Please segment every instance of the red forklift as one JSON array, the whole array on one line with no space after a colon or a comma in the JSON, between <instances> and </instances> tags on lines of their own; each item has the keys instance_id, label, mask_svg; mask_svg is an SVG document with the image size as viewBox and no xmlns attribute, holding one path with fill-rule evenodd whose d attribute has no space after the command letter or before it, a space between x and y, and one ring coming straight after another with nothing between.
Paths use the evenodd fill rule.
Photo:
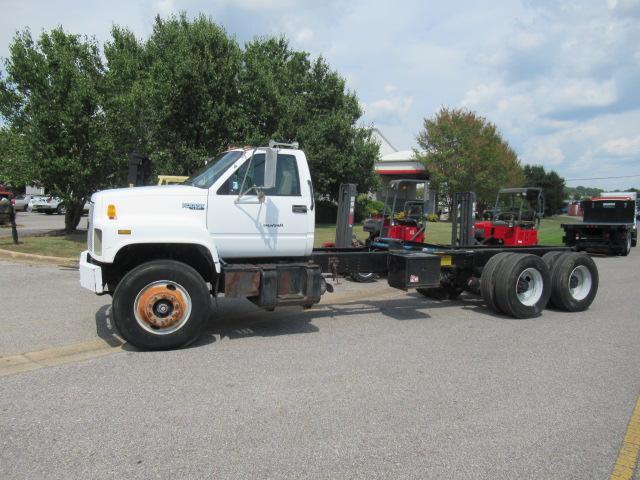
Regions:
<instances>
[{"instance_id":1,"label":"red forklift","mask_svg":"<svg viewBox=\"0 0 640 480\"><path fill-rule=\"evenodd\" d=\"M375 239L379 238L424 243L425 237L428 191L428 181L419 179L397 179L389 182L387 189L384 207L382 212L373 215L364 221L363 227L364 231L370 233L366 242L368 246Z\"/></svg>"},{"instance_id":2,"label":"red forklift","mask_svg":"<svg viewBox=\"0 0 640 480\"><path fill-rule=\"evenodd\" d=\"M369 234L364 243L368 246L375 246L375 242L402 241L424 243L425 238L428 191L428 180L420 179L397 179L389 182L386 192L383 211L372 215L363 221L363 230ZM375 281L378 274L359 272L350 275L353 280L364 283Z\"/></svg>"},{"instance_id":3,"label":"red forklift","mask_svg":"<svg viewBox=\"0 0 640 480\"><path fill-rule=\"evenodd\" d=\"M478 244L513 246L533 246L538 245L538 230L544 211L544 196L541 188L533 187L525 187L521 188L513 188L501 189L497 196L495 207L483 212L483 221L475 222L475 238Z\"/></svg>"}]
</instances>

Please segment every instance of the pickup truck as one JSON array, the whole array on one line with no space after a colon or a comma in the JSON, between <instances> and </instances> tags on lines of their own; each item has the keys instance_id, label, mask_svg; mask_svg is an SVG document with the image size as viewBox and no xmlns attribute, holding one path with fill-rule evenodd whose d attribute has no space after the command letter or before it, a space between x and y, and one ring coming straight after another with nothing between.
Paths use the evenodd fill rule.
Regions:
<instances>
[{"instance_id":1,"label":"pickup truck","mask_svg":"<svg viewBox=\"0 0 640 480\"><path fill-rule=\"evenodd\" d=\"M101 191L92 195L89 208L88 249L80 254L80 285L96 294L112 294L112 321L124 340L142 349L164 349L184 346L196 340L211 314L212 298L222 294L228 298L247 299L268 312L282 305L298 305L306 309L319 302L323 294L334 291L328 277L371 272L387 276L388 285L405 291L414 289L428 298L456 298L463 290L482 294L487 304L498 313L518 318L539 316L548 303L569 312L587 309L597 293L598 271L590 257L570 252L566 247L507 247L444 245L378 238L366 246L314 248L315 198L307 157L297 144L270 143L267 147L233 149L223 152L180 185L137 187Z\"/></svg>"},{"instance_id":2,"label":"pickup truck","mask_svg":"<svg viewBox=\"0 0 640 480\"><path fill-rule=\"evenodd\" d=\"M631 248L636 246L637 240L637 225L636 200L630 196L622 195L620 196L605 196L583 201L581 203L584 214L582 223L568 224L561 225L565 232L563 240L565 244L577 251L585 251L599 253L617 254L627 256L631 252Z\"/></svg>"}]
</instances>

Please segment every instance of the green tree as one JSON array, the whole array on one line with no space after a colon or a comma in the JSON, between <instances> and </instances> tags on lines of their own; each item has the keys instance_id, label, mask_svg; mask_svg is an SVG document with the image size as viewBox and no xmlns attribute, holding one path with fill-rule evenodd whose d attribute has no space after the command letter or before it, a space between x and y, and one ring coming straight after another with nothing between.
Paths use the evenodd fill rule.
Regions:
<instances>
[{"instance_id":1,"label":"green tree","mask_svg":"<svg viewBox=\"0 0 640 480\"><path fill-rule=\"evenodd\" d=\"M203 160L234 144L265 144L269 139L298 141L307 153L317 194L336 198L340 183L347 181L357 183L361 192L371 189L377 181L372 167L380 149L371 136L371 130L356 125L362 114L355 93L347 91L344 79L321 58L311 60L308 53L292 50L284 38L261 38L242 47L218 25L202 14L191 21L183 14L163 19L157 17L149 39L139 39L126 28L115 26L101 56L96 41L68 33L59 28L44 33L34 42L28 29L16 35L12 43L4 77L0 79L0 114L5 122L1 143L13 153L0 159L13 178L41 184L50 193L62 197L68 210L64 225L68 232L76 228L84 201L94 190L125 184L127 154L135 151L152 157L155 173L189 174L201 165Z\"/></svg>"},{"instance_id":2,"label":"green tree","mask_svg":"<svg viewBox=\"0 0 640 480\"><path fill-rule=\"evenodd\" d=\"M496 126L474 112L462 109L442 108L433 119L424 119L423 129L417 136L417 143L423 151L416 151L417 158L424 163L430 175L430 184L451 206L453 193L473 190L478 196L479 209L483 209L494 202L499 188L520 186L523 179L521 166L516 154L499 133Z\"/></svg>"},{"instance_id":3,"label":"green tree","mask_svg":"<svg viewBox=\"0 0 640 480\"><path fill-rule=\"evenodd\" d=\"M49 193L60 196L67 208L65 219L65 230L70 233L77 227L84 202L92 192L109 184L109 177L117 167L115 159L109 155L111 148L110 139L105 133L105 115L101 105L104 93L103 70L98 45L92 40L64 32L61 27L48 32L43 32L35 43L29 31L25 30L17 34L10 45L10 56L5 62L6 77L0 80L0 112L12 134L20 137L22 157L29 165L31 180L44 186ZM23 176L26 168L16 168L7 175Z\"/></svg>"},{"instance_id":4,"label":"green tree","mask_svg":"<svg viewBox=\"0 0 640 480\"><path fill-rule=\"evenodd\" d=\"M273 139L286 141L297 140L307 154L314 184L317 193L336 199L340 184L345 182L356 183L360 192L365 192L375 187L377 180L373 166L379 154L379 146L373 142L370 129L357 126L356 122L362 114L356 95L346 89L344 79L328 65L322 56L312 61L307 53L292 50L285 38L260 38L246 44L243 55L243 67L240 77L240 85L244 131L242 136L248 143L257 144Z\"/></svg>"},{"instance_id":5,"label":"green tree","mask_svg":"<svg viewBox=\"0 0 640 480\"><path fill-rule=\"evenodd\" d=\"M545 198L545 215L552 215L558 213L564 205L565 193L565 183L564 178L560 177L555 171L545 171L544 167L540 165L525 165L523 170L525 179L523 186L542 187Z\"/></svg>"},{"instance_id":6,"label":"green tree","mask_svg":"<svg viewBox=\"0 0 640 480\"><path fill-rule=\"evenodd\" d=\"M0 130L0 183L8 185L14 188L24 186L32 181L34 177L33 164L29 162L25 151L26 149L23 137L5 125Z\"/></svg>"},{"instance_id":7,"label":"green tree","mask_svg":"<svg viewBox=\"0 0 640 480\"><path fill-rule=\"evenodd\" d=\"M603 191L602 189L594 187L586 187L582 186L572 187L565 186L564 193L564 197L569 199L576 200L576 201L594 197L598 197Z\"/></svg>"},{"instance_id":8,"label":"green tree","mask_svg":"<svg viewBox=\"0 0 640 480\"><path fill-rule=\"evenodd\" d=\"M112 38L105 47L107 63L106 81L109 93L106 106L108 122L122 154L134 150L151 155L157 173L189 174L204 159L231 145L264 145L271 139L286 141L297 140L308 156L316 193L336 198L340 183L347 181L357 183L360 191L367 191L375 185L374 162L378 155L378 146L372 141L370 129L358 127L356 123L362 114L355 94L346 90L344 79L321 58L311 61L308 53L292 50L285 38L258 38L241 49L225 31L203 15L191 21L184 14L166 19L157 18L152 35L145 41L137 40L130 31L117 27L112 30Z\"/></svg>"}]
</instances>

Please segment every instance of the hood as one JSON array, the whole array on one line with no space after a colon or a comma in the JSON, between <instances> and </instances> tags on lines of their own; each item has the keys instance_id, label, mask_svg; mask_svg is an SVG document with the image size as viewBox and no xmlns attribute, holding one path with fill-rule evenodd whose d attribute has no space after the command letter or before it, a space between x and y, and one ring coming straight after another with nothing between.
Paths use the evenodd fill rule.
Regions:
<instances>
[{"instance_id":1,"label":"hood","mask_svg":"<svg viewBox=\"0 0 640 480\"><path fill-rule=\"evenodd\" d=\"M91 198L91 202L95 203L99 200L117 200L125 198L156 197L206 197L208 194L208 190L188 185L164 185L162 186L152 186L110 189L94 193Z\"/></svg>"}]
</instances>

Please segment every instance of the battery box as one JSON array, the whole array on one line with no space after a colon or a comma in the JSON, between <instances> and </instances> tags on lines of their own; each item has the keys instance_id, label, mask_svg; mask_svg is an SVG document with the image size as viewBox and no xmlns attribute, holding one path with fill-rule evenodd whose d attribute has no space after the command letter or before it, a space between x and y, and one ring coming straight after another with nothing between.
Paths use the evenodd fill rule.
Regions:
<instances>
[{"instance_id":1,"label":"battery box","mask_svg":"<svg viewBox=\"0 0 640 480\"><path fill-rule=\"evenodd\" d=\"M388 284L392 287L406 291L411 288L421 288L436 287L440 285L440 257L436 255L420 252L398 252L389 255L388 276Z\"/></svg>"}]
</instances>

